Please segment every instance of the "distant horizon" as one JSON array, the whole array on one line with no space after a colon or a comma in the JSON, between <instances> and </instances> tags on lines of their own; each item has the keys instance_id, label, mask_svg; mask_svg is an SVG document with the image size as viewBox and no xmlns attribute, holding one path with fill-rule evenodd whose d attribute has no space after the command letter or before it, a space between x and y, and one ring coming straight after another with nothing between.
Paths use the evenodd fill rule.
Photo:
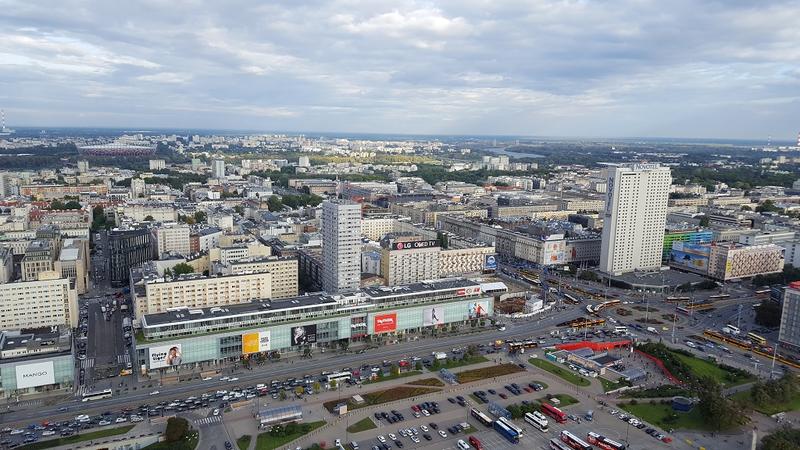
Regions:
<instances>
[{"instance_id":1,"label":"distant horizon","mask_svg":"<svg viewBox=\"0 0 800 450\"><path fill-rule=\"evenodd\" d=\"M14 129L16 133L7 137L13 137L18 134L29 136L42 130L80 130L89 131L93 130L122 133L185 134L267 134L315 137L369 136L385 138L392 137L419 138L458 138L495 139L520 139L550 141L562 140L567 141L593 140L608 141L633 141L640 140L652 142L677 141L674 143L690 144L694 141L699 144L718 143L722 144L726 143L744 145L761 145L766 146L769 140L771 146L795 146L798 142L792 139L760 138L732 138L697 136L615 136L609 135L589 136L528 135L516 134L473 134L427 133L377 132L342 131L249 129L194 127L136 127L100 126L42 126L20 125L14 126L7 124L8 128Z\"/></svg>"}]
</instances>

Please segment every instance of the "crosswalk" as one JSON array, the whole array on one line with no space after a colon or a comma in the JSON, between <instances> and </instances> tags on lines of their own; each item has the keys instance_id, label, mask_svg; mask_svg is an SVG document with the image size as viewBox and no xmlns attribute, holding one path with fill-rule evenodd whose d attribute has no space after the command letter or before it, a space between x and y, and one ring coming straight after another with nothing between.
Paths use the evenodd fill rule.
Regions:
<instances>
[{"instance_id":1,"label":"crosswalk","mask_svg":"<svg viewBox=\"0 0 800 450\"><path fill-rule=\"evenodd\" d=\"M88 369L94 367L95 363L95 358L86 358L88 359L81 360L80 363L80 367L86 369Z\"/></svg>"},{"instance_id":2,"label":"crosswalk","mask_svg":"<svg viewBox=\"0 0 800 450\"><path fill-rule=\"evenodd\" d=\"M81 397L85 394L89 392L89 388L87 386L83 385L80 385L76 391L76 397Z\"/></svg>"},{"instance_id":3,"label":"crosswalk","mask_svg":"<svg viewBox=\"0 0 800 450\"><path fill-rule=\"evenodd\" d=\"M128 364L131 362L130 358L130 354L126 353L122 355L117 355L117 360L119 364Z\"/></svg>"},{"instance_id":4,"label":"crosswalk","mask_svg":"<svg viewBox=\"0 0 800 450\"><path fill-rule=\"evenodd\" d=\"M218 423L222 421L222 417L220 416L210 416L203 418L194 420L194 423L199 426L202 425L209 425L214 423Z\"/></svg>"}]
</instances>

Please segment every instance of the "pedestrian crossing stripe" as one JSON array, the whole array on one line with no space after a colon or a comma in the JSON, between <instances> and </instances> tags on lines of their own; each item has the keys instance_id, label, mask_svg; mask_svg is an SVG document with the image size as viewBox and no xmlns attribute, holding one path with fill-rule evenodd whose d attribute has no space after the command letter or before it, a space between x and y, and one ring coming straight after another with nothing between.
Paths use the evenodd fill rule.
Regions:
<instances>
[{"instance_id":1,"label":"pedestrian crossing stripe","mask_svg":"<svg viewBox=\"0 0 800 450\"><path fill-rule=\"evenodd\" d=\"M221 422L221 416L210 416L212 417L207 417L200 419L195 420L194 422L198 425L204 425L208 424Z\"/></svg>"}]
</instances>

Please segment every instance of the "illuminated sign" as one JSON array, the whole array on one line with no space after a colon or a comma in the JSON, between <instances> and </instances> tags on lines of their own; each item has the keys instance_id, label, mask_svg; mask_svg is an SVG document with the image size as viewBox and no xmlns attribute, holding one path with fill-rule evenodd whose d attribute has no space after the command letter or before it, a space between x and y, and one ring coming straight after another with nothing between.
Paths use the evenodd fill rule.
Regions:
<instances>
[{"instance_id":1,"label":"illuminated sign","mask_svg":"<svg viewBox=\"0 0 800 450\"><path fill-rule=\"evenodd\" d=\"M377 333L389 332L396 331L397 327L397 313L393 312L374 316L374 332Z\"/></svg>"},{"instance_id":2,"label":"illuminated sign","mask_svg":"<svg viewBox=\"0 0 800 450\"><path fill-rule=\"evenodd\" d=\"M438 241L434 240L424 240L422 241L398 242L392 243L391 247L393 251L394 250L404 250L421 249L439 247Z\"/></svg>"}]
</instances>

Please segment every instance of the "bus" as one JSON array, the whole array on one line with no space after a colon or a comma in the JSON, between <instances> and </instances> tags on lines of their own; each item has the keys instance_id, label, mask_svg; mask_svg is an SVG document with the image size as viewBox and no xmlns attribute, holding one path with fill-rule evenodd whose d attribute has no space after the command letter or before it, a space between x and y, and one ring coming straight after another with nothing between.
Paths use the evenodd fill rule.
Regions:
<instances>
[{"instance_id":1,"label":"bus","mask_svg":"<svg viewBox=\"0 0 800 450\"><path fill-rule=\"evenodd\" d=\"M554 438L549 441L549 448L552 450L571 450L571 447L569 447L561 442L557 439Z\"/></svg>"},{"instance_id":2,"label":"bus","mask_svg":"<svg viewBox=\"0 0 800 450\"><path fill-rule=\"evenodd\" d=\"M591 444L599 447L604 450L625 450L626 446L618 442L614 441L599 434L594 432L589 432L587 436L587 441Z\"/></svg>"},{"instance_id":3,"label":"bus","mask_svg":"<svg viewBox=\"0 0 800 450\"><path fill-rule=\"evenodd\" d=\"M490 427L492 426L493 420L485 414L482 412L472 407L471 412L472 417L476 418L479 422L485 426Z\"/></svg>"},{"instance_id":4,"label":"bus","mask_svg":"<svg viewBox=\"0 0 800 450\"><path fill-rule=\"evenodd\" d=\"M512 430L517 434L518 438L521 438L523 435L523 430L519 427L517 426L508 419L505 417L499 417L496 421L500 421L506 426Z\"/></svg>"},{"instance_id":5,"label":"bus","mask_svg":"<svg viewBox=\"0 0 800 450\"><path fill-rule=\"evenodd\" d=\"M628 327L626 326L615 326L613 332L616 334L628 334Z\"/></svg>"},{"instance_id":6,"label":"bus","mask_svg":"<svg viewBox=\"0 0 800 450\"><path fill-rule=\"evenodd\" d=\"M561 441L567 444L571 448L575 450L592 450L592 446L587 443L568 431L567 430L563 430L560 435Z\"/></svg>"},{"instance_id":7,"label":"bus","mask_svg":"<svg viewBox=\"0 0 800 450\"><path fill-rule=\"evenodd\" d=\"M708 297L709 300L713 300L726 299L730 298L730 294L719 294L715 295L712 295Z\"/></svg>"},{"instance_id":8,"label":"bus","mask_svg":"<svg viewBox=\"0 0 800 450\"><path fill-rule=\"evenodd\" d=\"M536 411L532 413L526 413L524 417L525 422L529 423L538 429L543 432L548 432L549 428L548 425L548 421L542 413Z\"/></svg>"},{"instance_id":9,"label":"bus","mask_svg":"<svg viewBox=\"0 0 800 450\"><path fill-rule=\"evenodd\" d=\"M105 390L94 392L87 393L82 396L82 401L84 402L103 399L111 398L113 393L111 389L105 389Z\"/></svg>"},{"instance_id":10,"label":"bus","mask_svg":"<svg viewBox=\"0 0 800 450\"><path fill-rule=\"evenodd\" d=\"M541 412L551 417L557 421L555 422L561 423L565 423L567 420L567 414L558 408L547 403L542 402L541 407Z\"/></svg>"},{"instance_id":11,"label":"bus","mask_svg":"<svg viewBox=\"0 0 800 450\"><path fill-rule=\"evenodd\" d=\"M493 424L494 429L504 437L511 442L515 444L519 442L519 436L514 430L509 427L503 422L499 420L495 420Z\"/></svg>"},{"instance_id":12,"label":"bus","mask_svg":"<svg viewBox=\"0 0 800 450\"><path fill-rule=\"evenodd\" d=\"M747 333L747 338L751 340L752 342L761 346L765 346L769 343L768 342L765 338L752 332Z\"/></svg>"},{"instance_id":13,"label":"bus","mask_svg":"<svg viewBox=\"0 0 800 450\"><path fill-rule=\"evenodd\" d=\"M577 304L581 302L575 297L569 294L565 293L564 292L564 296L570 303Z\"/></svg>"},{"instance_id":14,"label":"bus","mask_svg":"<svg viewBox=\"0 0 800 450\"><path fill-rule=\"evenodd\" d=\"M330 381L337 381L337 383L341 381L344 381L351 378L353 373L349 372L336 372L338 373L333 373L326 376L328 383L332 382Z\"/></svg>"},{"instance_id":15,"label":"bus","mask_svg":"<svg viewBox=\"0 0 800 450\"><path fill-rule=\"evenodd\" d=\"M764 287L754 291L755 294L763 296L764 295L768 295L771 293L771 289L768 287Z\"/></svg>"},{"instance_id":16,"label":"bus","mask_svg":"<svg viewBox=\"0 0 800 450\"><path fill-rule=\"evenodd\" d=\"M679 296L670 296L666 298L667 303L668 302L680 302L689 301L691 297Z\"/></svg>"},{"instance_id":17,"label":"bus","mask_svg":"<svg viewBox=\"0 0 800 450\"><path fill-rule=\"evenodd\" d=\"M532 339L527 339L522 342L523 348L528 348L528 349L532 348L536 348L538 347L538 343L536 340Z\"/></svg>"}]
</instances>

